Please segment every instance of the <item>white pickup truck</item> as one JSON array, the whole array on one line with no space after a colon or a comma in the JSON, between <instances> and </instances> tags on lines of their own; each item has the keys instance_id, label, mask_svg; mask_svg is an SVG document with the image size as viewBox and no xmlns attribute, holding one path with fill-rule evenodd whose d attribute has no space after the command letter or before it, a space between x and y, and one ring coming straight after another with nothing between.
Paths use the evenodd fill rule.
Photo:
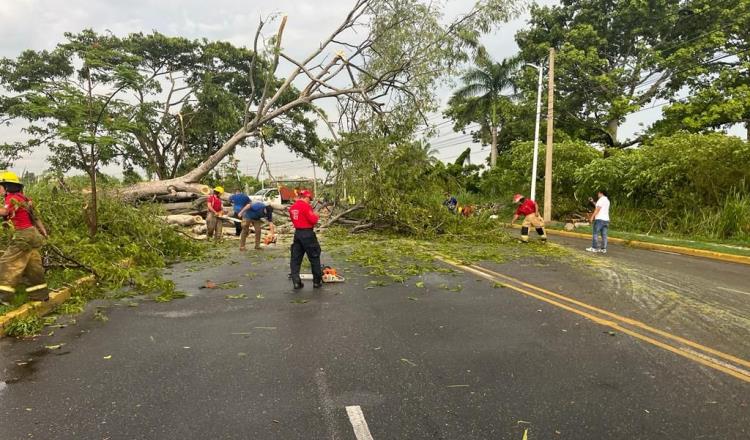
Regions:
<instances>
[{"instance_id":1,"label":"white pickup truck","mask_svg":"<svg viewBox=\"0 0 750 440\"><path fill-rule=\"evenodd\" d=\"M279 189L275 188L264 188L251 195L250 196L251 202L263 202L269 205L278 210L283 209L285 205L282 199Z\"/></svg>"}]
</instances>

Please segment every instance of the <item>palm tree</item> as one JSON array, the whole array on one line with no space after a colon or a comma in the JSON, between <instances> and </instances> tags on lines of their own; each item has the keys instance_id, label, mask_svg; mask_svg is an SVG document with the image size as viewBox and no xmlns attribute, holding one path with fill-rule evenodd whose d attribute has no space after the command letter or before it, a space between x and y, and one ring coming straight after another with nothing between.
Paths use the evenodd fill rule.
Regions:
<instances>
[{"instance_id":1,"label":"palm tree","mask_svg":"<svg viewBox=\"0 0 750 440\"><path fill-rule=\"evenodd\" d=\"M508 118L512 104L510 97L502 93L507 90L514 88L513 77L518 68L520 61L514 58L506 59L500 62L494 62L488 57L479 57L476 61L476 66L463 74L462 78L463 86L455 92L448 105L450 109L448 113L453 119L465 126L470 122L479 123L483 132L488 133L491 138L491 145L490 166L494 168L497 161L497 150L498 134L504 123Z\"/></svg>"}]
</instances>

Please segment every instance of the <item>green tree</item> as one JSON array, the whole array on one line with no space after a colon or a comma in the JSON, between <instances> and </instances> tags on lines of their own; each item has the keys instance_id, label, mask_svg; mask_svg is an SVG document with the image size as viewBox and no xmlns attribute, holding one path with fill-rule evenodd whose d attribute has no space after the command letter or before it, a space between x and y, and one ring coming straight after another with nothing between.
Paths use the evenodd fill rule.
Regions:
<instances>
[{"instance_id":1,"label":"green tree","mask_svg":"<svg viewBox=\"0 0 750 440\"><path fill-rule=\"evenodd\" d=\"M100 167L114 161L118 155L117 146L123 135L114 128L123 121L123 110L128 106L121 98L123 91L137 79L137 61L123 49L119 38L110 35L100 36L89 30L78 34L66 34L66 41L51 51L25 51L16 59L3 59L0 63L0 82L8 92L0 101L0 111L8 120L25 120L27 124L24 129L29 136L29 140L0 145L1 150L12 155L30 151L42 145L48 146L52 154L49 160L55 170L62 172L73 169L85 172L89 178L91 195L86 207L86 220L91 238L97 233L97 179Z\"/></svg>"},{"instance_id":2,"label":"green tree","mask_svg":"<svg viewBox=\"0 0 750 440\"><path fill-rule=\"evenodd\" d=\"M193 41L180 37L170 37L157 33L147 34L130 34L123 42L128 51L138 58L140 78L129 90L138 102L130 109L131 118L122 129L130 134L129 141L124 147L123 160L140 167L160 179L170 179L189 171L217 151L242 123L245 116L246 96L254 83L258 86L252 99L256 103L267 80L271 82L272 90L280 85L279 80L268 74L268 60L257 58L253 69L253 50L236 47L226 42ZM315 159L320 152L320 142L314 128L314 122L306 115L313 110L309 104L290 109L283 123L269 123L279 128L266 142L270 144L282 143L302 156ZM296 90L292 87L277 105L285 105ZM238 146L248 145L244 139Z\"/></svg>"},{"instance_id":3,"label":"green tree","mask_svg":"<svg viewBox=\"0 0 750 440\"><path fill-rule=\"evenodd\" d=\"M495 62L483 56L477 58L475 66L466 71L462 77L463 86L456 91L448 103L448 108L445 115L454 121L454 130L459 131L463 130L469 125L475 123L481 127L474 136L491 146L490 157L490 168L496 167L498 148L498 134L506 122L514 115L514 105L510 97L503 93L514 87L513 78L518 68L518 61L514 59L507 59L500 62Z\"/></svg>"},{"instance_id":4,"label":"green tree","mask_svg":"<svg viewBox=\"0 0 750 440\"><path fill-rule=\"evenodd\" d=\"M641 136L624 141L619 135L619 128L627 116L642 109L657 98L671 98L679 87L680 67L716 47L711 34L706 34L700 29L705 11L691 12L678 0L628 1L600 0L563 0L560 5L543 7L535 6L531 9L530 28L518 32L516 39L521 49L521 57L528 63L546 59L550 47L557 48L556 75L557 101L555 105L557 126L575 138L579 138L613 147L624 147L638 143ZM529 73L526 77L526 89L533 90L532 83Z\"/></svg>"},{"instance_id":5,"label":"green tree","mask_svg":"<svg viewBox=\"0 0 750 440\"><path fill-rule=\"evenodd\" d=\"M720 5L704 0L694 0L691 4L691 13L700 18L704 39L710 39L712 45L701 52L693 53L695 57L679 67L679 73L673 81L676 86L685 87L689 92L687 98L675 99L664 111L664 119L655 124L653 131L658 134L670 134L682 130L698 132L731 127L736 124L745 124L746 136L750 141L750 76L747 71L750 66L750 0L737 0Z\"/></svg>"}]
</instances>

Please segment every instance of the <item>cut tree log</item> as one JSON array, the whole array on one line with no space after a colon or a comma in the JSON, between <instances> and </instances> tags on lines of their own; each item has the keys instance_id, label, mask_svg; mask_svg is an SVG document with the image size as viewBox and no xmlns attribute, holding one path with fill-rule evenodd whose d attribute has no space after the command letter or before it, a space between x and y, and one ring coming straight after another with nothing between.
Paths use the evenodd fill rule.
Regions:
<instances>
[{"instance_id":1,"label":"cut tree log","mask_svg":"<svg viewBox=\"0 0 750 440\"><path fill-rule=\"evenodd\" d=\"M185 211L205 211L201 205L193 202L177 202L175 203L165 203L160 205L168 212Z\"/></svg>"},{"instance_id":2,"label":"cut tree log","mask_svg":"<svg viewBox=\"0 0 750 440\"><path fill-rule=\"evenodd\" d=\"M169 194L156 196L156 200L160 202L185 202L194 201L197 197L197 195L191 192L175 192Z\"/></svg>"},{"instance_id":3,"label":"cut tree log","mask_svg":"<svg viewBox=\"0 0 750 440\"><path fill-rule=\"evenodd\" d=\"M168 224L173 225L177 225L181 226L186 227L197 225L205 224L205 220L200 216L187 215L183 214L176 215L170 215L162 217Z\"/></svg>"}]
</instances>

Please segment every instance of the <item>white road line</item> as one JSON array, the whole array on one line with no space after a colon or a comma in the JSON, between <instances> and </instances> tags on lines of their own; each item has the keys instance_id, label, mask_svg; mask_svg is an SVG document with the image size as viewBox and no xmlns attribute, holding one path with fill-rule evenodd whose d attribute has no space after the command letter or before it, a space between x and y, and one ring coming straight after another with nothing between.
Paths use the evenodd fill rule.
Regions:
<instances>
[{"instance_id":1,"label":"white road line","mask_svg":"<svg viewBox=\"0 0 750 440\"><path fill-rule=\"evenodd\" d=\"M738 293L748 295L750 295L750 292L747 292L739 290L721 287L719 287L717 286L718 289L730 292Z\"/></svg>"},{"instance_id":2,"label":"white road line","mask_svg":"<svg viewBox=\"0 0 750 440\"><path fill-rule=\"evenodd\" d=\"M355 435L357 440L373 440L363 413L360 406L347 406L346 410L354 430Z\"/></svg>"}]
</instances>

